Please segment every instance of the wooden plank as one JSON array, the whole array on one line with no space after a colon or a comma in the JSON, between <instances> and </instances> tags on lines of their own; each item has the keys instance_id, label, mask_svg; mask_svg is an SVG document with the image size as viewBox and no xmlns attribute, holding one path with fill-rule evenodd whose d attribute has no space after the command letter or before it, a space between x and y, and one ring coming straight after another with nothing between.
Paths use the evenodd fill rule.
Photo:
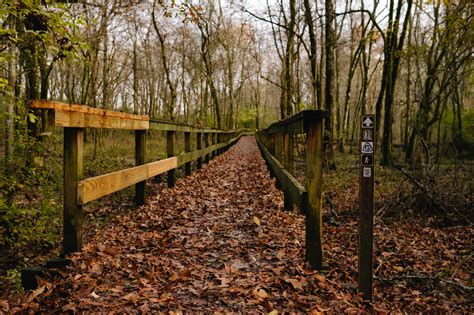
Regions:
<instances>
[{"instance_id":1,"label":"wooden plank","mask_svg":"<svg viewBox=\"0 0 474 315\"><path fill-rule=\"evenodd\" d=\"M284 162L284 166L287 171L291 174L293 174L294 170L294 142L293 137L295 137L291 134L285 134L284 137L284 158L285 156Z\"/></svg>"},{"instance_id":2,"label":"wooden plank","mask_svg":"<svg viewBox=\"0 0 474 315\"><path fill-rule=\"evenodd\" d=\"M187 153L191 152L191 151L190 132L186 132L185 131L184 136L185 152ZM190 162L186 162L188 163L185 163L185 175L187 176L191 175L191 166Z\"/></svg>"},{"instance_id":3,"label":"wooden plank","mask_svg":"<svg viewBox=\"0 0 474 315\"><path fill-rule=\"evenodd\" d=\"M100 115L91 113L70 111L68 110L56 109L54 112L54 126L61 127L101 128L116 129L141 130L149 129L149 121L145 120L130 119L121 117Z\"/></svg>"},{"instance_id":4,"label":"wooden plank","mask_svg":"<svg viewBox=\"0 0 474 315\"><path fill-rule=\"evenodd\" d=\"M198 151L202 149L202 133L200 132L199 131L196 135L197 145L197 149ZM196 163L197 170L202 168L202 157L198 157Z\"/></svg>"},{"instance_id":5,"label":"wooden plank","mask_svg":"<svg viewBox=\"0 0 474 315\"><path fill-rule=\"evenodd\" d=\"M120 190L137 183L145 180L149 177L148 170L149 169L148 165L143 165L95 177L84 180L79 183L77 189L78 192L77 197L77 204L82 205L106 195Z\"/></svg>"},{"instance_id":6,"label":"wooden plank","mask_svg":"<svg viewBox=\"0 0 474 315\"><path fill-rule=\"evenodd\" d=\"M169 158L154 162L146 164L148 167L148 174L149 178L162 174L170 170L178 167L178 161L177 157L173 157Z\"/></svg>"},{"instance_id":7,"label":"wooden plank","mask_svg":"<svg viewBox=\"0 0 474 315\"><path fill-rule=\"evenodd\" d=\"M307 194L306 225L306 256L312 267L316 269L325 269L322 245L322 131L322 121L317 121L308 127L306 131L306 188Z\"/></svg>"},{"instance_id":8,"label":"wooden plank","mask_svg":"<svg viewBox=\"0 0 474 315\"><path fill-rule=\"evenodd\" d=\"M124 119L148 121L150 116L144 115L135 115L127 113L116 111L105 110L86 106L82 105L71 104L53 101L43 100L30 100L29 103L29 107L36 109L60 110L65 111L71 111L79 113L83 113L111 117L124 118Z\"/></svg>"},{"instance_id":9,"label":"wooden plank","mask_svg":"<svg viewBox=\"0 0 474 315\"><path fill-rule=\"evenodd\" d=\"M212 151L236 142L240 137L236 137L228 142L199 150L194 151L178 156L171 157L166 159L119 171L79 181L77 188L77 204L82 205L94 200L155 176L162 174L181 166L185 163L207 155Z\"/></svg>"},{"instance_id":10,"label":"wooden plank","mask_svg":"<svg viewBox=\"0 0 474 315\"><path fill-rule=\"evenodd\" d=\"M234 143L238 140L238 137L236 137L227 142L213 145L203 149L190 152L177 156L178 162L178 167L187 163L198 159L210 154L211 152L216 151L220 149L230 145Z\"/></svg>"},{"instance_id":11,"label":"wooden plank","mask_svg":"<svg viewBox=\"0 0 474 315\"><path fill-rule=\"evenodd\" d=\"M207 148L209 147L209 133L204 133L204 147ZM207 163L208 163L210 158L208 153L207 155L206 153L204 161Z\"/></svg>"},{"instance_id":12,"label":"wooden plank","mask_svg":"<svg viewBox=\"0 0 474 315\"><path fill-rule=\"evenodd\" d=\"M173 157L174 155L174 140L175 132L173 131L167 131L167 157ZM167 181L168 187L173 187L175 184L175 171L176 170L172 169L167 172Z\"/></svg>"},{"instance_id":13,"label":"wooden plank","mask_svg":"<svg viewBox=\"0 0 474 315\"><path fill-rule=\"evenodd\" d=\"M282 189L287 193L291 203L296 205L301 211L304 211L304 196L306 196L306 190L288 171L284 169L283 165L269 152L261 141L258 139L256 139L263 156L271 170L279 182L281 182Z\"/></svg>"},{"instance_id":14,"label":"wooden plank","mask_svg":"<svg viewBox=\"0 0 474 315\"><path fill-rule=\"evenodd\" d=\"M319 121L325 118L329 117L329 112L322 110L304 110L284 120L279 121L272 124L264 130L268 133L300 134L304 133L307 128L314 122Z\"/></svg>"},{"instance_id":15,"label":"wooden plank","mask_svg":"<svg viewBox=\"0 0 474 315\"><path fill-rule=\"evenodd\" d=\"M145 164L146 144L146 132L143 130L136 130L135 133L135 164L136 166ZM146 200L146 180L135 184L135 203L137 206L144 205Z\"/></svg>"},{"instance_id":16,"label":"wooden plank","mask_svg":"<svg viewBox=\"0 0 474 315\"><path fill-rule=\"evenodd\" d=\"M63 170L64 180L63 184L64 190L63 225L63 254L68 254L82 250L82 229L83 217L82 206L76 203L77 195L77 185L83 174L83 142L84 130L81 128L64 128L64 149Z\"/></svg>"},{"instance_id":17,"label":"wooden plank","mask_svg":"<svg viewBox=\"0 0 474 315\"><path fill-rule=\"evenodd\" d=\"M150 120L150 129L160 131L167 131L186 132L190 132L194 133L199 132L203 133L206 132L212 132L223 133L226 131L209 128L200 127L182 124L170 121L155 119Z\"/></svg>"}]
</instances>

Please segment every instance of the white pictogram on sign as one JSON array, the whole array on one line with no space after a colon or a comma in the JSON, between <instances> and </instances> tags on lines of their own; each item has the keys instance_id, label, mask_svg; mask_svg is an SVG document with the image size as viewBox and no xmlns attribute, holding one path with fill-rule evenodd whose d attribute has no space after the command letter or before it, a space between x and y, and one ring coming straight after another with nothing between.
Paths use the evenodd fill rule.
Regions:
<instances>
[{"instance_id":1,"label":"white pictogram on sign","mask_svg":"<svg viewBox=\"0 0 474 315\"><path fill-rule=\"evenodd\" d=\"M363 177L371 177L372 175L371 168L369 167L364 167L363 170Z\"/></svg>"},{"instance_id":2,"label":"white pictogram on sign","mask_svg":"<svg viewBox=\"0 0 474 315\"><path fill-rule=\"evenodd\" d=\"M363 119L363 126L366 127L373 127L373 119L371 117L367 117Z\"/></svg>"},{"instance_id":3,"label":"white pictogram on sign","mask_svg":"<svg viewBox=\"0 0 474 315\"><path fill-rule=\"evenodd\" d=\"M364 153L369 154L373 153L374 149L373 146L373 142L362 142L361 145L361 152Z\"/></svg>"},{"instance_id":4,"label":"white pictogram on sign","mask_svg":"<svg viewBox=\"0 0 474 315\"><path fill-rule=\"evenodd\" d=\"M373 141L373 130L369 129L365 129L363 130L362 131L362 140L365 141Z\"/></svg>"}]
</instances>

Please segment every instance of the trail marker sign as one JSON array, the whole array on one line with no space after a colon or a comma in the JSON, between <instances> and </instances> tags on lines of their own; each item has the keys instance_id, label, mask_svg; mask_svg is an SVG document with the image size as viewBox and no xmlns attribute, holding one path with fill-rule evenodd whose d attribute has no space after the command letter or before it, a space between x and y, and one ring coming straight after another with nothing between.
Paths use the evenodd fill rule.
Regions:
<instances>
[{"instance_id":1,"label":"trail marker sign","mask_svg":"<svg viewBox=\"0 0 474 315\"><path fill-rule=\"evenodd\" d=\"M360 148L359 205L360 210L359 217L358 272L358 290L363 293L364 300L372 300L373 264L373 223L374 201L374 164L375 142L375 115L364 115L361 117L360 140Z\"/></svg>"},{"instance_id":2,"label":"trail marker sign","mask_svg":"<svg viewBox=\"0 0 474 315\"><path fill-rule=\"evenodd\" d=\"M364 127L373 128L375 119L376 118L372 116L374 115L364 115L362 121L362 126Z\"/></svg>"}]
</instances>

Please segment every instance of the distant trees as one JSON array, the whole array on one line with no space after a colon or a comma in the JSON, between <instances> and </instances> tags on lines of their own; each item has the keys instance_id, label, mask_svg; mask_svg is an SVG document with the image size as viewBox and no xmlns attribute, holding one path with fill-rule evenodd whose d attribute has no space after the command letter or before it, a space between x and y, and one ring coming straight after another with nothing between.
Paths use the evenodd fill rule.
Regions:
<instances>
[{"instance_id":1,"label":"distant trees","mask_svg":"<svg viewBox=\"0 0 474 315\"><path fill-rule=\"evenodd\" d=\"M348 144L352 149L358 130L358 117L363 113L375 111L378 121L383 164L389 164L393 161L392 144L401 144L407 161L425 165L437 160L444 149L453 148L461 155L470 136L464 134L463 117L470 99L469 84L472 80L472 4L467 1L452 1L390 0L386 8L378 2L333 1L283 0L268 2L255 12L235 4L216 0L199 3L154 1L135 3L116 0L92 1L83 3L35 5L26 1L16 0L2 3L0 36L1 106L4 162L11 158L13 138L19 122L29 121L30 136L37 137L46 127L44 118L27 113L26 100L32 98L46 98L104 108L121 110L184 122L211 125L222 128L237 128L241 126L264 126L274 120L287 117L302 109L313 108L327 109L331 114L325 125L326 150L330 161L335 144L342 152Z\"/></svg>"}]
</instances>

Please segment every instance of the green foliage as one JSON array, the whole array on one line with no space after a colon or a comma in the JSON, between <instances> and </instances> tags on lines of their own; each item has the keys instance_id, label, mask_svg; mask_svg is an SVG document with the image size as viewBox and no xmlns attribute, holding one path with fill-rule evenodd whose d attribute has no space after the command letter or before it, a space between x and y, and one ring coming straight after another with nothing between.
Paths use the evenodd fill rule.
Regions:
<instances>
[{"instance_id":1,"label":"green foliage","mask_svg":"<svg viewBox=\"0 0 474 315\"><path fill-rule=\"evenodd\" d=\"M255 128L255 124L257 115L257 110L254 108L250 109L240 109L238 113L238 126L242 128Z\"/></svg>"},{"instance_id":2,"label":"green foliage","mask_svg":"<svg viewBox=\"0 0 474 315\"><path fill-rule=\"evenodd\" d=\"M34 168L26 171L23 169L11 176L0 178L0 191L2 191L2 195L0 195L0 246L13 246L21 247L30 244L34 244L48 248L53 246L56 230L59 225L59 216L60 210L58 204L45 193L48 182L45 172Z\"/></svg>"},{"instance_id":3,"label":"green foliage","mask_svg":"<svg viewBox=\"0 0 474 315\"><path fill-rule=\"evenodd\" d=\"M464 112L462 116L463 134L463 144L466 149L471 152L474 152L474 109L469 109Z\"/></svg>"},{"instance_id":4,"label":"green foliage","mask_svg":"<svg viewBox=\"0 0 474 315\"><path fill-rule=\"evenodd\" d=\"M14 290L15 291L20 293L24 293L24 290L22 286L21 279L21 273L19 269L19 268L8 269L5 276L0 276L0 288L4 287L6 288L7 287Z\"/></svg>"}]
</instances>

